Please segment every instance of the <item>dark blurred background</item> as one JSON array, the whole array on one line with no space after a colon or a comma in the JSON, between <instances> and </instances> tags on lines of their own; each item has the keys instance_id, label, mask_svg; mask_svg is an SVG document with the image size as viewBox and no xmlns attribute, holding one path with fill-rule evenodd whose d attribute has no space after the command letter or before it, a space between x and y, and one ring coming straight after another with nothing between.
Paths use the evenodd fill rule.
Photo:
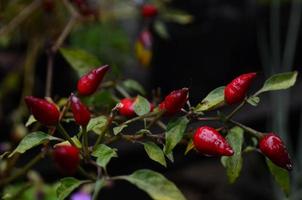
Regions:
<instances>
[{"instance_id":1,"label":"dark blurred background","mask_svg":"<svg viewBox=\"0 0 302 200\"><path fill-rule=\"evenodd\" d=\"M274 73L295 70L301 71L302 60L299 56L302 52L300 24L302 3L298 1L262 0L202 0L176 0L166 4L168 8L181 10L193 16L193 22L183 24L163 19L162 22L169 36L165 39L154 25L156 21L147 22L137 17L119 17L114 26L104 26L99 30L94 22L88 23L88 28L80 27L67 39L66 44L75 47L82 47L99 56L101 60L117 66L121 72L123 77L137 80L149 91L160 88L163 95L167 94L172 90L184 87L190 87L190 98L192 105L196 105L214 88L224 85L238 75L255 70L259 75L253 87L254 91L259 88L265 79ZM221 164L219 158L210 158L202 156L194 151L190 152L188 156L183 156L185 147L177 147L175 153L175 163L170 163L166 169L148 159L141 145L120 143L116 146L119 150L119 159L114 159L109 166L109 173L113 175L128 174L139 168L149 168L163 173L181 189L189 200L198 200L203 199L216 200L259 199L263 200L284 199L278 188L274 184L266 166L263 157L256 153L246 154L241 175L237 182L232 185L228 184L225 170ZM273 94L264 94L258 107L247 106L236 116L237 120L261 131L267 131L274 130L285 140L295 161L295 168L292 174L292 199L302 199L301 188L302 151L301 78L291 91L274 92ZM1 103L0 117L1 141L12 139L11 132L14 128L15 109L19 104L22 93L22 82L26 77L19 79L14 77L13 73L21 75L26 49L30 48L28 42L33 38L26 38L31 35L18 34L17 40L13 40L9 45L2 44L0 51L0 80L1 84L0 99ZM75 89L77 78L74 72L62 56L57 54L54 61L54 76L52 96L59 97L68 96L71 90ZM140 31L147 27L153 38L151 51L153 56L148 68L144 67L133 57L134 45ZM102 199L117 199L124 198L136 200L150 199L149 197L131 185L122 182L118 182L101 192ZM44 95L47 54L43 51L37 54L36 68L33 70L35 82L32 93L39 96ZM51 182L57 179L57 173L49 164L52 160L47 160L37 167L45 179ZM4 84L5 80L15 82L16 87L11 90ZM115 30L116 26L121 28L118 32L110 33ZM92 37L98 37L100 41L92 39ZM25 162L26 158L19 163ZM8 75L12 77L7 80Z\"/></svg>"}]
</instances>

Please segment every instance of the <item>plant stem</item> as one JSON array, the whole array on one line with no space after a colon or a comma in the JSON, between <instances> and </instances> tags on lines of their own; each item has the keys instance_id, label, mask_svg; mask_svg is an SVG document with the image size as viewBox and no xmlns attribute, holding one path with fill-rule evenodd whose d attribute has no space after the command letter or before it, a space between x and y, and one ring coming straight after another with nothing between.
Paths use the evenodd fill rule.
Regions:
<instances>
[{"instance_id":1,"label":"plant stem","mask_svg":"<svg viewBox=\"0 0 302 200\"><path fill-rule=\"evenodd\" d=\"M53 72L53 54L50 50L47 54L48 54L47 68L46 77L45 95L45 97L51 97L52 86Z\"/></svg>"},{"instance_id":2,"label":"plant stem","mask_svg":"<svg viewBox=\"0 0 302 200\"><path fill-rule=\"evenodd\" d=\"M79 165L78 169L81 174L86 177L90 179L95 181L96 179L97 178L93 176L87 172L80 166Z\"/></svg>"},{"instance_id":3,"label":"plant stem","mask_svg":"<svg viewBox=\"0 0 302 200\"><path fill-rule=\"evenodd\" d=\"M118 85L115 86L115 87L118 92L122 94L125 98L130 98L131 97L125 89Z\"/></svg>"},{"instance_id":4,"label":"plant stem","mask_svg":"<svg viewBox=\"0 0 302 200\"><path fill-rule=\"evenodd\" d=\"M78 18L78 16L72 16L69 20L67 24L61 34L58 38L53 46L52 45L51 51L54 53L58 52L57 51L61 46L69 34L72 30L72 29L77 22Z\"/></svg>"},{"instance_id":5,"label":"plant stem","mask_svg":"<svg viewBox=\"0 0 302 200\"><path fill-rule=\"evenodd\" d=\"M87 128L86 126L82 126L82 138L83 150L85 158L88 158L89 154L88 145L88 141Z\"/></svg>"},{"instance_id":6,"label":"plant stem","mask_svg":"<svg viewBox=\"0 0 302 200\"><path fill-rule=\"evenodd\" d=\"M0 29L0 36L7 34L8 34L22 23L25 19L29 17L30 14L40 6L40 0L34 0L34 1L21 11L17 16L12 19L10 23Z\"/></svg>"},{"instance_id":7,"label":"plant stem","mask_svg":"<svg viewBox=\"0 0 302 200\"><path fill-rule=\"evenodd\" d=\"M93 151L99 143L102 142L103 138L104 139L106 133L111 125L113 120L114 120L114 115L111 111L111 113L105 128L100 134L97 139L93 147Z\"/></svg>"},{"instance_id":8,"label":"plant stem","mask_svg":"<svg viewBox=\"0 0 302 200\"><path fill-rule=\"evenodd\" d=\"M64 128L61 124L62 123L58 123L57 128L62 135L66 139L68 140L70 144L76 147L78 147L76 145L71 138Z\"/></svg>"},{"instance_id":9,"label":"plant stem","mask_svg":"<svg viewBox=\"0 0 302 200\"><path fill-rule=\"evenodd\" d=\"M154 111L156 112L151 112L144 115L138 116L127 121L121 124L122 125L126 125L138 120L140 120L146 118L155 116L160 115L162 115L160 114L164 111Z\"/></svg>"},{"instance_id":10,"label":"plant stem","mask_svg":"<svg viewBox=\"0 0 302 200\"><path fill-rule=\"evenodd\" d=\"M155 122L157 122L164 113L164 111L160 112L159 113L155 118L154 116L153 120L147 125L147 129L150 129L152 127Z\"/></svg>"},{"instance_id":11,"label":"plant stem","mask_svg":"<svg viewBox=\"0 0 302 200\"><path fill-rule=\"evenodd\" d=\"M263 133L257 131L253 129L238 122L233 120L229 120L228 122L229 122L245 130L245 131L249 133L253 136L259 139L260 139L264 136Z\"/></svg>"},{"instance_id":12,"label":"plant stem","mask_svg":"<svg viewBox=\"0 0 302 200\"><path fill-rule=\"evenodd\" d=\"M238 111L242 109L246 102L245 100L241 102L230 114L226 117L226 121L232 118Z\"/></svg>"},{"instance_id":13,"label":"plant stem","mask_svg":"<svg viewBox=\"0 0 302 200\"><path fill-rule=\"evenodd\" d=\"M18 178L24 174L30 169L39 161L44 157L45 153L46 152L41 152L30 161L21 169L12 175L12 176L5 179L2 179L0 182L0 186L1 186L5 185Z\"/></svg>"}]
</instances>

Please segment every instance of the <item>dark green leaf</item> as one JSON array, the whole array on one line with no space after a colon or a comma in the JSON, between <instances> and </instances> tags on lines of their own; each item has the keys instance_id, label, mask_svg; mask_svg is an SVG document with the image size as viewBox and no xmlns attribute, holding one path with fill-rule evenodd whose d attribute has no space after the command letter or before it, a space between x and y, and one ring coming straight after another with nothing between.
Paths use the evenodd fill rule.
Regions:
<instances>
[{"instance_id":1,"label":"dark green leaf","mask_svg":"<svg viewBox=\"0 0 302 200\"><path fill-rule=\"evenodd\" d=\"M63 200L67 197L77 188L81 185L89 181L81 181L72 177L67 177L60 180L59 185L56 192L58 200Z\"/></svg>"},{"instance_id":2,"label":"dark green leaf","mask_svg":"<svg viewBox=\"0 0 302 200\"><path fill-rule=\"evenodd\" d=\"M96 57L85 51L81 49L61 48L60 51L63 56L77 73L78 73L79 76L81 76L86 73L90 70L94 68L98 67L102 64L101 63Z\"/></svg>"},{"instance_id":3,"label":"dark green leaf","mask_svg":"<svg viewBox=\"0 0 302 200\"><path fill-rule=\"evenodd\" d=\"M145 142L147 143L143 143L144 147L145 150L150 158L151 159L157 162L166 167L166 162L165 157L163 152L155 143L151 142Z\"/></svg>"},{"instance_id":4,"label":"dark green leaf","mask_svg":"<svg viewBox=\"0 0 302 200\"><path fill-rule=\"evenodd\" d=\"M89 122L87 126L87 131L94 131L95 133L99 135L99 134L103 133L103 130L104 132L107 126L108 121L106 116L100 116L98 117L92 118Z\"/></svg>"},{"instance_id":5,"label":"dark green leaf","mask_svg":"<svg viewBox=\"0 0 302 200\"><path fill-rule=\"evenodd\" d=\"M190 150L194 149L194 144L192 139L190 139L189 143L188 141L187 147L185 151L185 155L187 155L189 151L192 151Z\"/></svg>"},{"instance_id":6,"label":"dark green leaf","mask_svg":"<svg viewBox=\"0 0 302 200\"><path fill-rule=\"evenodd\" d=\"M98 179L95 184L94 188L93 197L92 195L92 200L97 200L98 198L99 193L101 189L105 186L106 186L106 182L104 178L100 179Z\"/></svg>"},{"instance_id":7,"label":"dark green leaf","mask_svg":"<svg viewBox=\"0 0 302 200\"><path fill-rule=\"evenodd\" d=\"M286 195L288 196L290 192L290 183L289 172L286 170L277 166L273 163L267 158L266 157L266 162L271 173L275 179L275 180L277 183L281 188L285 194Z\"/></svg>"},{"instance_id":8,"label":"dark green leaf","mask_svg":"<svg viewBox=\"0 0 302 200\"><path fill-rule=\"evenodd\" d=\"M243 129L242 129L238 127L233 127L228 133L226 137L227 140L229 144L230 144L234 151L234 155L229 157L225 156L222 157L221 160L227 171L227 175L229 179L230 183L234 183L235 181L239 176L241 171L242 165L242 153L243 137L243 133L244 133Z\"/></svg>"},{"instance_id":9,"label":"dark green leaf","mask_svg":"<svg viewBox=\"0 0 302 200\"><path fill-rule=\"evenodd\" d=\"M297 78L298 72L296 71L292 72L287 72L273 75L273 76L266 80L262 88L257 93L259 94L263 92L270 91L287 89L291 87L295 84Z\"/></svg>"},{"instance_id":10,"label":"dark green leaf","mask_svg":"<svg viewBox=\"0 0 302 200\"><path fill-rule=\"evenodd\" d=\"M16 153L23 153L30 149L43 143L50 140L59 140L59 138L54 137L43 132L39 131L38 132L34 132L27 135L23 138L17 147L8 157L10 157L14 155Z\"/></svg>"},{"instance_id":11,"label":"dark green leaf","mask_svg":"<svg viewBox=\"0 0 302 200\"><path fill-rule=\"evenodd\" d=\"M97 159L96 161L98 165L106 169L107 164L109 163L111 159L118 156L116 152L117 150L109 147L104 144L99 144L95 149L92 154L92 156L97 157Z\"/></svg>"},{"instance_id":12,"label":"dark green leaf","mask_svg":"<svg viewBox=\"0 0 302 200\"><path fill-rule=\"evenodd\" d=\"M259 104L260 100L260 98L256 96L252 96L248 98L247 101L250 105L255 106L257 106Z\"/></svg>"},{"instance_id":13,"label":"dark green leaf","mask_svg":"<svg viewBox=\"0 0 302 200\"><path fill-rule=\"evenodd\" d=\"M157 200L185 200L185 198L181 192L175 185L175 184L168 180L162 175L156 172L150 170L144 169L140 170L139 170L128 176L123 176L119 178L125 180L126 180L135 185L139 188L147 193L152 199Z\"/></svg>"},{"instance_id":14,"label":"dark green leaf","mask_svg":"<svg viewBox=\"0 0 302 200\"><path fill-rule=\"evenodd\" d=\"M189 121L186 117L181 117L176 120L169 122L167 126L167 130L165 135L166 141L165 147L164 150L165 154L167 154L171 153L175 146L180 142L184 135L187 125Z\"/></svg>"},{"instance_id":15,"label":"dark green leaf","mask_svg":"<svg viewBox=\"0 0 302 200\"><path fill-rule=\"evenodd\" d=\"M128 90L131 91L133 91L141 93L143 95L147 94L146 93L146 92L141 84L136 81L131 79L126 79L128 80L123 81L122 85Z\"/></svg>"},{"instance_id":16,"label":"dark green leaf","mask_svg":"<svg viewBox=\"0 0 302 200\"><path fill-rule=\"evenodd\" d=\"M218 107L224 103L224 92L225 86L220 86L222 87L219 87L210 92L202 101L202 102L198 104L194 110L194 112L201 112L205 111L212 110Z\"/></svg>"},{"instance_id":17,"label":"dark green leaf","mask_svg":"<svg viewBox=\"0 0 302 200\"><path fill-rule=\"evenodd\" d=\"M124 128L128 127L129 126L125 124L121 124L123 125L120 125L116 127L113 128L114 135L116 135L120 133Z\"/></svg>"},{"instance_id":18,"label":"dark green leaf","mask_svg":"<svg viewBox=\"0 0 302 200\"><path fill-rule=\"evenodd\" d=\"M140 116L146 114L150 112L151 108L149 101L145 98L139 95L138 95L133 104L133 108L135 113Z\"/></svg>"}]
</instances>

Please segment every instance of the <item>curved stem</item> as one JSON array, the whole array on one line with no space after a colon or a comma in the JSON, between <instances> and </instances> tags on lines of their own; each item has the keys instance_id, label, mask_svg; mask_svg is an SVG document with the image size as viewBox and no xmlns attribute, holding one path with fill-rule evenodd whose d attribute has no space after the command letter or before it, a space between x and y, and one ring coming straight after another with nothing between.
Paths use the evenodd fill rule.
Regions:
<instances>
[{"instance_id":1,"label":"curved stem","mask_svg":"<svg viewBox=\"0 0 302 200\"><path fill-rule=\"evenodd\" d=\"M248 133L249 133L253 136L259 139L260 139L264 136L263 133L257 131L253 129L238 122L233 120L231 120L227 121L243 129Z\"/></svg>"},{"instance_id":2,"label":"curved stem","mask_svg":"<svg viewBox=\"0 0 302 200\"><path fill-rule=\"evenodd\" d=\"M0 186L1 186L5 185L18 178L24 174L29 170L38 162L44 157L45 153L46 152L41 152L30 161L21 169L12 175L12 176L5 179L2 179L0 182Z\"/></svg>"},{"instance_id":3,"label":"curved stem","mask_svg":"<svg viewBox=\"0 0 302 200\"><path fill-rule=\"evenodd\" d=\"M62 123L58 123L57 128L62 135L66 139L70 142L69 143L76 147L76 145L71 138L64 128L61 124Z\"/></svg>"}]
</instances>

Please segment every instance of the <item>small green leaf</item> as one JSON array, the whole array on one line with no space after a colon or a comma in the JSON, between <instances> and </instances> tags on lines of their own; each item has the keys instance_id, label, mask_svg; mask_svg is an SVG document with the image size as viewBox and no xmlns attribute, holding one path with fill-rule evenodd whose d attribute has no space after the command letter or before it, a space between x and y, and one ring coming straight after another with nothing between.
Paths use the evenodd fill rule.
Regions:
<instances>
[{"instance_id":1,"label":"small green leaf","mask_svg":"<svg viewBox=\"0 0 302 200\"><path fill-rule=\"evenodd\" d=\"M140 94L145 95L146 93L146 92L141 84L136 81L131 79L126 79L128 80L123 81L122 85L128 90L131 91L139 92Z\"/></svg>"},{"instance_id":2,"label":"small green leaf","mask_svg":"<svg viewBox=\"0 0 302 200\"><path fill-rule=\"evenodd\" d=\"M145 150L150 158L151 159L157 162L166 167L166 162L165 157L163 152L155 143L151 142L145 142L147 143L143 143L144 147Z\"/></svg>"},{"instance_id":3,"label":"small green leaf","mask_svg":"<svg viewBox=\"0 0 302 200\"><path fill-rule=\"evenodd\" d=\"M106 186L106 182L104 178L100 179L98 179L95 184L94 188L93 197L92 195L92 200L97 200L98 198L99 193L102 188Z\"/></svg>"},{"instance_id":4,"label":"small green leaf","mask_svg":"<svg viewBox=\"0 0 302 200\"><path fill-rule=\"evenodd\" d=\"M60 51L63 56L77 73L78 73L79 76L81 76L88 72L90 70L101 65L101 62L93 55L92 55L86 51L82 50L82 49L62 48L60 48Z\"/></svg>"},{"instance_id":5,"label":"small green leaf","mask_svg":"<svg viewBox=\"0 0 302 200\"><path fill-rule=\"evenodd\" d=\"M270 171L278 185L279 185L287 197L289 195L290 191L290 183L289 172L286 170L277 166L273 163L267 158L266 157L266 162Z\"/></svg>"},{"instance_id":6,"label":"small green leaf","mask_svg":"<svg viewBox=\"0 0 302 200\"><path fill-rule=\"evenodd\" d=\"M242 129L238 127L233 127L228 133L226 137L226 138L228 142L232 147L234 151L234 155L232 156L222 156L221 159L222 164L226 167L227 173L230 183L234 183L235 181L239 176L241 171L242 165L242 153L243 137L243 133L244 133L243 129Z\"/></svg>"},{"instance_id":7,"label":"small green leaf","mask_svg":"<svg viewBox=\"0 0 302 200\"><path fill-rule=\"evenodd\" d=\"M165 154L167 158L168 158L170 162L174 163L174 157L173 152L172 150L169 154Z\"/></svg>"},{"instance_id":8,"label":"small green leaf","mask_svg":"<svg viewBox=\"0 0 302 200\"><path fill-rule=\"evenodd\" d=\"M186 199L181 192L176 186L174 183L168 180L162 175L158 173L151 170L143 169L139 170L128 176L123 176L118 178L131 182L129 183L131 183L135 185L140 189L146 192L152 199L157 200L184 200Z\"/></svg>"},{"instance_id":9,"label":"small green leaf","mask_svg":"<svg viewBox=\"0 0 302 200\"><path fill-rule=\"evenodd\" d=\"M38 132L34 132L29 134L24 137L16 148L8 157L10 157L14 155L16 153L23 153L30 149L43 143L50 140L59 140L59 138L54 137L43 132L39 131Z\"/></svg>"},{"instance_id":10,"label":"small green leaf","mask_svg":"<svg viewBox=\"0 0 302 200\"><path fill-rule=\"evenodd\" d=\"M257 92L258 94L269 91L280 90L287 89L291 87L295 84L298 74L297 70L293 72L288 72L276 74L272 76L268 79L265 82L262 88Z\"/></svg>"},{"instance_id":11,"label":"small green leaf","mask_svg":"<svg viewBox=\"0 0 302 200\"><path fill-rule=\"evenodd\" d=\"M133 104L133 108L135 113L140 116L146 114L150 112L151 108L149 101L145 98L139 95L138 95Z\"/></svg>"},{"instance_id":12,"label":"small green leaf","mask_svg":"<svg viewBox=\"0 0 302 200\"><path fill-rule=\"evenodd\" d=\"M120 133L120 132L125 128L129 126L125 124L121 124L123 125L120 125L116 127L113 128L113 132L115 136L116 135Z\"/></svg>"},{"instance_id":13,"label":"small green leaf","mask_svg":"<svg viewBox=\"0 0 302 200\"><path fill-rule=\"evenodd\" d=\"M169 39L170 37L169 33L165 24L161 21L160 20L156 20L154 24L154 29L158 34L161 38L165 39Z\"/></svg>"},{"instance_id":14,"label":"small green leaf","mask_svg":"<svg viewBox=\"0 0 302 200\"><path fill-rule=\"evenodd\" d=\"M259 104L260 100L260 98L256 96L252 96L248 98L247 101L250 105L255 106L257 106Z\"/></svg>"},{"instance_id":15,"label":"small green leaf","mask_svg":"<svg viewBox=\"0 0 302 200\"><path fill-rule=\"evenodd\" d=\"M27 121L25 125L25 127L28 127L37 121L34 117L35 116L31 115L30 116Z\"/></svg>"},{"instance_id":16,"label":"small green leaf","mask_svg":"<svg viewBox=\"0 0 302 200\"><path fill-rule=\"evenodd\" d=\"M96 161L98 165L106 169L107 164L109 163L111 159L118 156L116 152L118 150L114 149L113 149L103 144L99 144L95 149L92 154L92 156L97 157L97 159Z\"/></svg>"},{"instance_id":17,"label":"small green leaf","mask_svg":"<svg viewBox=\"0 0 302 200\"><path fill-rule=\"evenodd\" d=\"M104 132L107 126L108 122L108 121L106 116L100 116L98 117L92 118L89 122L87 126L87 131L92 131L99 135L99 134L103 133L103 130Z\"/></svg>"},{"instance_id":18,"label":"small green leaf","mask_svg":"<svg viewBox=\"0 0 302 200\"><path fill-rule=\"evenodd\" d=\"M177 23L185 25L193 22L194 17L188 13L181 10L174 9L170 9L166 12L165 12L163 16L165 20L171 21Z\"/></svg>"},{"instance_id":19,"label":"small green leaf","mask_svg":"<svg viewBox=\"0 0 302 200\"><path fill-rule=\"evenodd\" d=\"M192 139L191 138L187 145L184 155L187 155L189 151L192 151L190 150L194 149L194 144Z\"/></svg>"},{"instance_id":20,"label":"small green leaf","mask_svg":"<svg viewBox=\"0 0 302 200\"><path fill-rule=\"evenodd\" d=\"M81 185L88 182L89 181L81 181L76 179L72 177L67 177L60 180L59 185L56 192L58 200L63 200L71 194L71 192L72 192Z\"/></svg>"},{"instance_id":21,"label":"small green leaf","mask_svg":"<svg viewBox=\"0 0 302 200\"><path fill-rule=\"evenodd\" d=\"M198 104L194 110L194 112L201 112L205 111L212 110L220 106L224 103L224 92L225 86L220 86L222 87L219 87L210 92L202 101L202 102Z\"/></svg>"},{"instance_id":22,"label":"small green leaf","mask_svg":"<svg viewBox=\"0 0 302 200\"><path fill-rule=\"evenodd\" d=\"M187 125L189 121L186 117L181 117L176 120L169 122L167 126L167 130L165 135L166 141L164 151L166 155L170 153L171 153L174 148L181 140L182 139L186 129Z\"/></svg>"}]
</instances>

